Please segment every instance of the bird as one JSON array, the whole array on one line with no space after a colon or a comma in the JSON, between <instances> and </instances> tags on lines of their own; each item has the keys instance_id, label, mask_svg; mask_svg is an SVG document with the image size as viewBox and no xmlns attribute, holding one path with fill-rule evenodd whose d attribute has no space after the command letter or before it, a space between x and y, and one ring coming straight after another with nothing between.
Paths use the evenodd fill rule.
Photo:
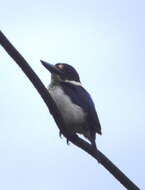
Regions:
<instances>
[{"instance_id":1,"label":"bird","mask_svg":"<svg viewBox=\"0 0 145 190\"><path fill-rule=\"evenodd\" d=\"M92 146L97 148L96 143L96 133L100 135L102 135L100 122L96 111L94 103L90 95L87 90L83 87L81 83L79 74L78 73L74 67L68 64L64 63L58 63L54 65L41 60L40 60L43 65L51 74L51 81L48 87L48 91L51 96L53 99L62 117L68 133L77 134L81 134L89 141Z\"/></svg>"}]
</instances>

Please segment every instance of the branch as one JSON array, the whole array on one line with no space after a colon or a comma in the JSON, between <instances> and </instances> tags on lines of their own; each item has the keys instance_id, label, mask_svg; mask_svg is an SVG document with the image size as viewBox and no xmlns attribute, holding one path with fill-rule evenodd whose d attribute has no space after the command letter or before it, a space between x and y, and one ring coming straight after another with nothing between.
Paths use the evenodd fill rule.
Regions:
<instances>
[{"instance_id":1,"label":"branch","mask_svg":"<svg viewBox=\"0 0 145 190\"><path fill-rule=\"evenodd\" d=\"M47 106L48 109L53 116L56 123L61 132L67 139L77 146L82 149L93 157L97 160L125 187L129 190L141 190L118 168L102 153L98 150L98 152L93 149L91 145L76 135L70 135L66 132L64 123L59 111L55 103L48 92L48 91L43 84L39 78L32 69L27 62L22 56L8 40L0 30L0 43L2 46L6 51L14 60L19 66L32 83L40 95Z\"/></svg>"}]
</instances>

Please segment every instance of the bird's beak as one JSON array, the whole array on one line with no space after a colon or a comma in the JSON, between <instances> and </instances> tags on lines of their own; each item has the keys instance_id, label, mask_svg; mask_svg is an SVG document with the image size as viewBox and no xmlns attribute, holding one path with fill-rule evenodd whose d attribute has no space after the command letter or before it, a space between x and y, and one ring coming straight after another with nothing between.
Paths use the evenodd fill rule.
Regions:
<instances>
[{"instance_id":1,"label":"bird's beak","mask_svg":"<svg viewBox=\"0 0 145 190\"><path fill-rule=\"evenodd\" d=\"M62 73L60 70L53 65L44 61L40 60L44 67L48 70L53 74L56 74L61 75Z\"/></svg>"}]
</instances>

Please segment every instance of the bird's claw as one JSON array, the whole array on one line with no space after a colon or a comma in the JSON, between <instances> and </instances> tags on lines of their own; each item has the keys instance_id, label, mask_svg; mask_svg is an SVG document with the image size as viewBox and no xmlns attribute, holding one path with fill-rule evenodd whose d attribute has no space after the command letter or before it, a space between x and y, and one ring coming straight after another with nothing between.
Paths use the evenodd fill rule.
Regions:
<instances>
[{"instance_id":1,"label":"bird's claw","mask_svg":"<svg viewBox=\"0 0 145 190\"><path fill-rule=\"evenodd\" d=\"M70 145L70 142L68 138L66 136L66 141L67 145ZM62 138L62 134L60 130L59 133L59 137ZM71 136L73 135L75 134L71 134Z\"/></svg>"}]
</instances>

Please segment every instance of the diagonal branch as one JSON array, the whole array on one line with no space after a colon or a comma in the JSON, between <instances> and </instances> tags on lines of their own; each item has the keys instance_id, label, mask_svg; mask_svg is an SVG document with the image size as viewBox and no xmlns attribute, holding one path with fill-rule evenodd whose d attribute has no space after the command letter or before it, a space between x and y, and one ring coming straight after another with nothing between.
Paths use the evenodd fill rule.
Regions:
<instances>
[{"instance_id":1,"label":"diagonal branch","mask_svg":"<svg viewBox=\"0 0 145 190\"><path fill-rule=\"evenodd\" d=\"M22 56L8 40L2 32L0 30L0 43L2 46L6 51L14 60L19 66L32 83L37 90L40 95L47 106L48 109L53 116L56 123L61 132L67 139L77 146L82 149L93 157L97 160L114 176L126 189L131 190L140 190L126 175L109 160L103 153L99 151L97 152L92 149L92 146L88 143L76 135L70 135L66 132L64 123L59 111L55 103L51 97L47 90L39 78L32 69L27 62Z\"/></svg>"}]
</instances>

